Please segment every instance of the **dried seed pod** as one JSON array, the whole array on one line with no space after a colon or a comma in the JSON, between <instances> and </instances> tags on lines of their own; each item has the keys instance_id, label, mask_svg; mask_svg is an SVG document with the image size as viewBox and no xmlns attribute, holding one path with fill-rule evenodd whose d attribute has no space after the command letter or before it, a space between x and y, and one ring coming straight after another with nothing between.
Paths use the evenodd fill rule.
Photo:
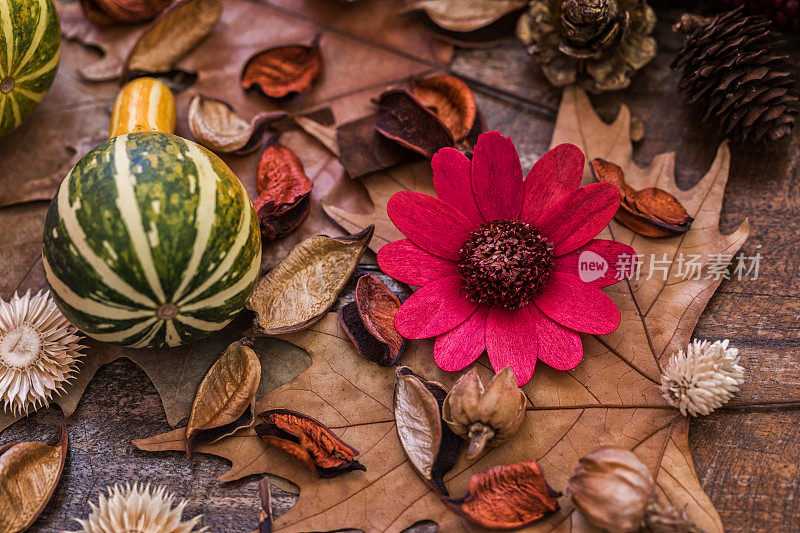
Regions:
<instances>
[{"instance_id":1,"label":"dried seed pod","mask_svg":"<svg viewBox=\"0 0 800 533\"><path fill-rule=\"evenodd\" d=\"M81 6L87 19L94 24L100 26L108 26L117 23L137 23L152 20L171 3L171 0L81 0Z\"/></svg>"},{"instance_id":2,"label":"dried seed pod","mask_svg":"<svg viewBox=\"0 0 800 533\"><path fill-rule=\"evenodd\" d=\"M253 407L261 375L261 365L258 357L253 350L238 340L228 347L207 372L198 389L192 407L186 430L186 453L191 457L197 444L214 442L232 434L239 430L252 424L254 417Z\"/></svg>"},{"instance_id":3,"label":"dried seed pod","mask_svg":"<svg viewBox=\"0 0 800 533\"><path fill-rule=\"evenodd\" d=\"M584 517L594 525L610 531L629 532L637 531L642 524L645 517L647 505L654 490L654 483L649 470L634 453L627 449L616 447L601 447L580 458L580 463L575 472L568 482L568 493L574 504Z\"/></svg>"},{"instance_id":4,"label":"dried seed pod","mask_svg":"<svg viewBox=\"0 0 800 533\"><path fill-rule=\"evenodd\" d=\"M318 421L310 417L294 411L283 409L275 409L259 414L264 422L255 426L255 431L263 441L288 453L302 462L320 477L329 478L354 470L367 471L365 467L355 459L359 452L345 443L329 429Z\"/></svg>"},{"instance_id":5,"label":"dried seed pod","mask_svg":"<svg viewBox=\"0 0 800 533\"><path fill-rule=\"evenodd\" d=\"M441 40L463 47L483 47L490 46L513 33L517 18L527 5L527 0L412 0L407 6L404 13L414 15L421 19L422 23Z\"/></svg>"},{"instance_id":6,"label":"dried seed pod","mask_svg":"<svg viewBox=\"0 0 800 533\"><path fill-rule=\"evenodd\" d=\"M443 480L445 475L454 465L460 452L462 441L442 420L442 404L447 393L446 389L439 383L425 380L415 374L408 367L399 367L396 372L396 380L394 396L394 407L397 432L403 449L413 466L424 480L443 495L449 495Z\"/></svg>"},{"instance_id":7,"label":"dried seed pod","mask_svg":"<svg viewBox=\"0 0 800 533\"><path fill-rule=\"evenodd\" d=\"M341 307L338 313L340 323L360 354L367 359L375 362L382 366L393 366L402 355L407 341L397 333L394 324L394 318L401 305L399 299L383 282L373 275L364 275L358 280L355 292L355 301Z\"/></svg>"},{"instance_id":8,"label":"dried seed pod","mask_svg":"<svg viewBox=\"0 0 800 533\"><path fill-rule=\"evenodd\" d=\"M443 406L443 418L455 433L470 441L466 455L468 459L475 459L487 445L493 447L498 445L518 430L524 420L527 401L525 394L518 386L513 372L510 367L506 367L493 377L485 389L475 367L461 377L447 396Z\"/></svg>"},{"instance_id":9,"label":"dried seed pod","mask_svg":"<svg viewBox=\"0 0 800 533\"><path fill-rule=\"evenodd\" d=\"M0 448L0 531L17 532L26 530L35 521L49 501L58 484L67 454L68 438L66 427L62 424L59 439L49 445L43 442L27 442L7 445Z\"/></svg>"},{"instance_id":10,"label":"dried seed pod","mask_svg":"<svg viewBox=\"0 0 800 533\"><path fill-rule=\"evenodd\" d=\"M257 187L259 194L254 204L260 223L263 241L268 242L286 235L298 227L304 220L308 213L310 204L310 194L314 183L305 174L302 163L292 150L284 146L273 144L266 148L259 162L257 176Z\"/></svg>"},{"instance_id":11,"label":"dried seed pod","mask_svg":"<svg viewBox=\"0 0 800 533\"><path fill-rule=\"evenodd\" d=\"M521 528L536 522L558 511L559 505L556 499L560 494L549 487L537 463L532 460L513 464L493 467L487 471L474 474L469 479L467 494L460 499L444 499L448 507L472 522L486 528L504 530Z\"/></svg>"},{"instance_id":12,"label":"dried seed pod","mask_svg":"<svg viewBox=\"0 0 800 533\"><path fill-rule=\"evenodd\" d=\"M380 114L373 114L338 126L336 132L336 140L340 157L340 161L349 176L354 179L379 170L403 163L421 159L421 155L402 146L379 133L375 128Z\"/></svg>"},{"instance_id":13,"label":"dried seed pod","mask_svg":"<svg viewBox=\"0 0 800 533\"><path fill-rule=\"evenodd\" d=\"M463 141L471 131L476 121L478 112L477 104L473 93L464 82L453 76L443 75L412 81L413 94L422 105L433 111L450 132L456 143Z\"/></svg>"},{"instance_id":14,"label":"dried seed pod","mask_svg":"<svg viewBox=\"0 0 800 533\"><path fill-rule=\"evenodd\" d=\"M430 159L440 149L455 144L452 134L435 113L426 107L413 95L405 89L393 89L383 93L376 102L380 109L379 117L375 126L377 132L391 140Z\"/></svg>"},{"instance_id":15,"label":"dried seed pod","mask_svg":"<svg viewBox=\"0 0 800 533\"><path fill-rule=\"evenodd\" d=\"M247 308L257 313L253 336L273 336L303 329L319 321L334 302L354 272L374 233L374 226L370 225L360 233L340 238L333 238L325 236L314 236L300 243L276 266L259 280L253 293L247 303Z\"/></svg>"},{"instance_id":16,"label":"dried seed pod","mask_svg":"<svg viewBox=\"0 0 800 533\"><path fill-rule=\"evenodd\" d=\"M318 35L310 46L300 45L292 45L273 48L262 51L251 57L246 63L241 75L241 86L246 90L256 86L265 95L272 98L282 98L294 93L305 94L309 92L314 82L320 77L323 67L322 57L320 52Z\"/></svg>"},{"instance_id":17,"label":"dried seed pod","mask_svg":"<svg viewBox=\"0 0 800 533\"><path fill-rule=\"evenodd\" d=\"M596 181L611 183L617 187L622 197L620 207L615 217L617 221L634 231L647 237L669 237L687 232L690 228L693 220L684 207L674 196L662 189L652 187L636 191L625 182L624 175L622 168L615 164L598 158L591 161L590 166Z\"/></svg>"}]
</instances>

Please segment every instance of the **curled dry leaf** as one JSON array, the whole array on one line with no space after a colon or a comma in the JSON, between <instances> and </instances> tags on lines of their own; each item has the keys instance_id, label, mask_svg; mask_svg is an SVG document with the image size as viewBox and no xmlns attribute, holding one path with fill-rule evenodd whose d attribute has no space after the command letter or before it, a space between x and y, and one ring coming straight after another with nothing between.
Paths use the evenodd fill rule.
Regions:
<instances>
[{"instance_id":1,"label":"curled dry leaf","mask_svg":"<svg viewBox=\"0 0 800 533\"><path fill-rule=\"evenodd\" d=\"M358 234L337 238L314 236L300 243L277 265L258 282L253 294L247 302L247 308L257 313L253 334L267 336L278 335L306 328L322 318L352 275L369 243L374 231L374 226L370 225Z\"/></svg>"},{"instance_id":2,"label":"curled dry leaf","mask_svg":"<svg viewBox=\"0 0 800 533\"><path fill-rule=\"evenodd\" d=\"M289 233L298 227L308 214L313 183L305 174L302 163L292 150L287 147L275 144L266 148L259 162L257 176L257 188L259 195L254 203L260 224L263 241L272 241Z\"/></svg>"},{"instance_id":3,"label":"curled dry leaf","mask_svg":"<svg viewBox=\"0 0 800 533\"><path fill-rule=\"evenodd\" d=\"M445 502L452 510L478 525L490 529L508 530L524 527L540 520L558 511L560 507L556 499L561 495L549 487L539 466L535 461L525 461L513 464L496 466L486 471L473 474L468 481L468 492L464 497L456 499L446 499Z\"/></svg>"},{"instance_id":4,"label":"curled dry leaf","mask_svg":"<svg viewBox=\"0 0 800 533\"><path fill-rule=\"evenodd\" d=\"M434 112L450 132L457 144L466 139L476 122L478 111L476 100L472 92L464 82L454 76L442 75L419 80L412 83L414 96L424 106Z\"/></svg>"},{"instance_id":5,"label":"curled dry leaf","mask_svg":"<svg viewBox=\"0 0 800 533\"><path fill-rule=\"evenodd\" d=\"M273 98L282 98L294 93L305 94L309 92L313 84L321 75L323 66L322 57L320 52L318 35L310 46L300 45L291 45L267 49L256 54L247 61L241 75L241 85L246 90L256 87L262 91L266 96Z\"/></svg>"},{"instance_id":6,"label":"curled dry leaf","mask_svg":"<svg viewBox=\"0 0 800 533\"><path fill-rule=\"evenodd\" d=\"M172 0L81 0L81 6L86 17L89 21L99 26L106 26L118 23L137 23L152 20L170 4Z\"/></svg>"},{"instance_id":7,"label":"curled dry leaf","mask_svg":"<svg viewBox=\"0 0 800 533\"><path fill-rule=\"evenodd\" d=\"M519 16L528 4L528 0L414 0L404 12L418 16L427 27L442 40L466 47L488 46L508 35L512 34Z\"/></svg>"},{"instance_id":8,"label":"curled dry leaf","mask_svg":"<svg viewBox=\"0 0 800 533\"><path fill-rule=\"evenodd\" d=\"M138 39L130 51L123 67L122 83L142 73L162 73L171 71L179 60L196 46L210 33L222 14L222 0L179 0L162 13L145 31Z\"/></svg>"},{"instance_id":9,"label":"curled dry leaf","mask_svg":"<svg viewBox=\"0 0 800 533\"><path fill-rule=\"evenodd\" d=\"M355 292L355 301L341 307L338 313L340 323L360 355L383 366L393 366L405 350L406 341L395 329L394 318L401 305L399 298L379 279L373 275L364 275L358 279Z\"/></svg>"},{"instance_id":10,"label":"curled dry leaf","mask_svg":"<svg viewBox=\"0 0 800 533\"><path fill-rule=\"evenodd\" d=\"M40 442L27 442L8 445L0 448L0 531L7 532L24 531L35 521L49 501L58 484L63 469L68 447L68 436L66 427L62 424L59 438L51 444Z\"/></svg>"},{"instance_id":11,"label":"curled dry leaf","mask_svg":"<svg viewBox=\"0 0 800 533\"><path fill-rule=\"evenodd\" d=\"M259 414L264 421L254 427L257 434L263 441L288 453L304 463L311 471L324 478L334 477L355 470L367 471L365 467L355 459L358 452L339 438L328 428L315 419L294 411L282 409L276 409Z\"/></svg>"},{"instance_id":12,"label":"curled dry leaf","mask_svg":"<svg viewBox=\"0 0 800 533\"><path fill-rule=\"evenodd\" d=\"M396 379L394 395L394 412L398 436L405 454L414 468L427 484L442 494L449 495L444 483L444 477L452 468L457 460L461 447L461 439L442 421L441 408L448 391L438 382L424 380L406 367L399 367L396 372Z\"/></svg>"},{"instance_id":13,"label":"curled dry leaf","mask_svg":"<svg viewBox=\"0 0 800 533\"><path fill-rule=\"evenodd\" d=\"M664 190L656 187L650 187L640 190L636 190L626 184L622 168L615 164L599 158L591 160L590 167L596 180L611 183L617 187L623 199L615 219L630 229L640 234L650 237L668 237L684 233L690 229L693 218L688 213L683 205L671 194Z\"/></svg>"},{"instance_id":14,"label":"curled dry leaf","mask_svg":"<svg viewBox=\"0 0 800 533\"><path fill-rule=\"evenodd\" d=\"M283 111L272 111L257 114L248 122L238 115L228 103L218 99L206 97L198 94L193 97L190 103L188 111L188 125L196 141L215 152L246 154L251 152L257 148L262 134L273 122L286 118L288 114Z\"/></svg>"},{"instance_id":15,"label":"curled dry leaf","mask_svg":"<svg viewBox=\"0 0 800 533\"><path fill-rule=\"evenodd\" d=\"M261 366L259 358L252 349L241 341L236 341L229 346L211 367L201 382L193 403L186 430L186 453L191 457L197 444L214 442L252 424L254 417L253 406L261 375Z\"/></svg>"},{"instance_id":16,"label":"curled dry leaf","mask_svg":"<svg viewBox=\"0 0 800 533\"><path fill-rule=\"evenodd\" d=\"M428 158L432 157L435 152L442 148L455 145L452 134L433 111L429 109L407 90L403 89L393 89L383 93L377 101L380 111L375 127L378 133L408 149L412 150Z\"/></svg>"}]
</instances>

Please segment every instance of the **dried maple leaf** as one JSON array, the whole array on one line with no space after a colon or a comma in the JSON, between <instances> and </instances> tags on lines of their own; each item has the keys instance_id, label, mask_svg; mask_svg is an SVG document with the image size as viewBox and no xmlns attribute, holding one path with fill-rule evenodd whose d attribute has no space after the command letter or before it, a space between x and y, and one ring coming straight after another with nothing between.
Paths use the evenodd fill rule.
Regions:
<instances>
[{"instance_id":1,"label":"dried maple leaf","mask_svg":"<svg viewBox=\"0 0 800 533\"><path fill-rule=\"evenodd\" d=\"M659 386L661 366L676 349L686 345L699 317L721 280L683 280L672 270L667 281L658 278L631 280L607 289L622 313L622 324L615 333L603 337L583 336L585 358L576 369L562 373L543 366L523 389L532 404L517 435L473 461L460 460L445 479L450 493L456 498L466 493L470 474L498 465L536 459L554 490L563 490L580 457L602 444L631 448L652 471L660 498L685 512L703 530L711 533L723 531L719 516L697 480L688 443L689 422L663 400ZM283 531L325 530L332 525L395 532L423 519L435 520L443 530L471 530L471 526L446 507L437 494L418 477L400 448L392 413L393 371L362 359L331 314L309 329L282 337L310 352L313 365L296 379L260 399L257 410L295 406L324 423L363 454L359 458L367 469L366 475L344 476L335 483L321 483L304 469L264 447L251 431L196 450L230 459L233 467L220 479L227 481L266 471L294 481L301 489L298 503L274 523ZM729 150L723 143L710 170L693 189L681 191L673 181L673 154L659 155L647 169L634 165L628 129L629 113L625 107L611 126L600 121L583 91L570 87L564 93L552 143L574 142L591 158L599 157L620 162L633 187L659 186L676 196L696 220L690 230L681 236L659 240L641 237L612 221L604 235L629 243L640 253L666 254L673 259L680 253L698 253L706 266L712 253L735 253L748 237L749 225L746 221L732 235L722 235L717 227L728 174ZM419 375L451 387L459 374L443 372L434 365L431 341L411 341L401 362ZM367 185L376 207L371 220L384 229L382 240L395 240L381 223L390 188L427 188L420 175L402 180L386 172ZM587 526L566 497L559 500L560 510L529 530L533 531L587 531ZM151 450L183 450L183 434L180 430L137 442L139 448ZM485 357L473 365L484 379L491 373Z\"/></svg>"}]
</instances>

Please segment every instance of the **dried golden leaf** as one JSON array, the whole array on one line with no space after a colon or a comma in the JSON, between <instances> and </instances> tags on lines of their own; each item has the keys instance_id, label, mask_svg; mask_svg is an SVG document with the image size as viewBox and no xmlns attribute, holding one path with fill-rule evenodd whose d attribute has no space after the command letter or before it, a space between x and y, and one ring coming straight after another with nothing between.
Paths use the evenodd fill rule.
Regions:
<instances>
[{"instance_id":1,"label":"dried golden leaf","mask_svg":"<svg viewBox=\"0 0 800 533\"><path fill-rule=\"evenodd\" d=\"M370 225L360 233L339 238L320 236L310 237L296 246L287 257L259 281L247 304L248 309L256 312L255 331L257 335L275 335L304 329L322 318L352 275L373 235L374 226Z\"/></svg>"},{"instance_id":2,"label":"dried golden leaf","mask_svg":"<svg viewBox=\"0 0 800 533\"><path fill-rule=\"evenodd\" d=\"M191 456L196 444L214 442L252 424L254 417L253 406L261 375L261 363L255 352L241 341L236 341L229 346L206 373L197 391L186 429L187 453Z\"/></svg>"},{"instance_id":3,"label":"dried golden leaf","mask_svg":"<svg viewBox=\"0 0 800 533\"><path fill-rule=\"evenodd\" d=\"M222 14L222 0L179 0L157 18L138 39L131 50L123 68L123 82L137 73L159 73L171 71L179 59L180 59L195 47L210 33Z\"/></svg>"},{"instance_id":4,"label":"dried golden leaf","mask_svg":"<svg viewBox=\"0 0 800 533\"><path fill-rule=\"evenodd\" d=\"M235 152L241 154L249 153L257 148L262 133L270 124L287 116L287 112L275 111L260 113L256 115L248 122L239 116L228 103L214 98L209 98L198 94L193 97L189 105L188 114L188 122L190 130L198 143L216 152L226 153Z\"/></svg>"},{"instance_id":5,"label":"dried golden leaf","mask_svg":"<svg viewBox=\"0 0 800 533\"><path fill-rule=\"evenodd\" d=\"M28 442L8 445L0 449L0 533L14 533L25 530L35 521L49 501L58 484L67 454L68 438L66 427L62 425L60 437L53 445L40 442Z\"/></svg>"}]
</instances>

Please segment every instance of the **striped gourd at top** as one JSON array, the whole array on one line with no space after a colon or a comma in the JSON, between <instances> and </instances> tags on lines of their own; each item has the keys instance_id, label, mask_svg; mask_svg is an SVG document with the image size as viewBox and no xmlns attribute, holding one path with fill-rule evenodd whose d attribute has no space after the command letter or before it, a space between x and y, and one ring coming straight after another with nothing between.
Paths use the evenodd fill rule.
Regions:
<instances>
[{"instance_id":1,"label":"striped gourd at top","mask_svg":"<svg viewBox=\"0 0 800 533\"><path fill-rule=\"evenodd\" d=\"M216 156L195 143L170 134L155 132L122 134L103 143L83 157L63 181L49 208L44 233L44 269L56 301L65 316L85 333L98 340L137 347L185 344L222 328L241 310L255 283L260 268L261 248L258 220L245 189L225 164Z\"/></svg>"},{"instance_id":2,"label":"striped gourd at top","mask_svg":"<svg viewBox=\"0 0 800 533\"><path fill-rule=\"evenodd\" d=\"M0 0L0 137L5 136L21 125L42 99L53 82L60 57L60 30L58 17L52 0Z\"/></svg>"}]
</instances>

